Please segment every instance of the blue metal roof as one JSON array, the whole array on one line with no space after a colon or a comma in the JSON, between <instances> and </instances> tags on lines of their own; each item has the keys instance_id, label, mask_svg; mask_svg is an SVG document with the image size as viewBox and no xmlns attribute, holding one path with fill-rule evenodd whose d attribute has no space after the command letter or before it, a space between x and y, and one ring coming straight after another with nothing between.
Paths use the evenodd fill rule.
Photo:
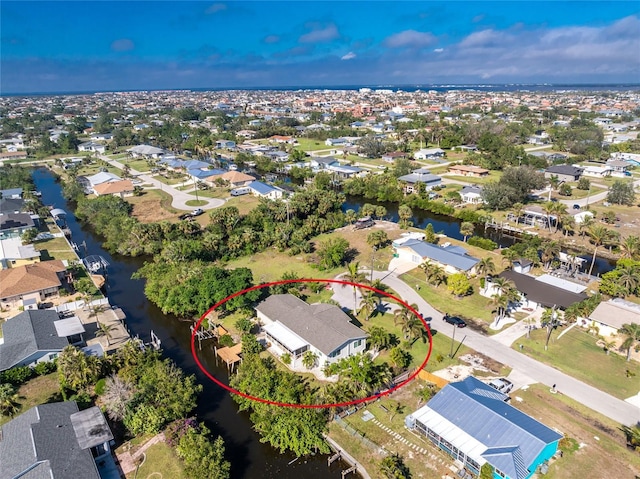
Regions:
<instances>
[{"instance_id":1,"label":"blue metal roof","mask_svg":"<svg viewBox=\"0 0 640 479\"><path fill-rule=\"evenodd\" d=\"M530 466L546 446L562 438L560 434L503 401L505 396L472 376L460 382L451 383L445 387L428 402L427 407L454 424L488 448L482 455L503 472L514 478L527 477L526 468ZM517 446L518 451L514 449L507 450ZM494 459L502 465L494 463Z\"/></svg>"},{"instance_id":2,"label":"blue metal roof","mask_svg":"<svg viewBox=\"0 0 640 479\"><path fill-rule=\"evenodd\" d=\"M253 181L247 185L248 187L262 195L264 195L268 194L273 191L277 190L277 188L271 186L266 184L259 181Z\"/></svg>"},{"instance_id":3,"label":"blue metal roof","mask_svg":"<svg viewBox=\"0 0 640 479\"><path fill-rule=\"evenodd\" d=\"M409 240L399 247L403 248L408 247L422 258L430 259L435 261L444 265L450 265L462 271L467 271L474 267L479 261L479 259L454 251L450 251L449 248L444 248L418 240Z\"/></svg>"}]
</instances>

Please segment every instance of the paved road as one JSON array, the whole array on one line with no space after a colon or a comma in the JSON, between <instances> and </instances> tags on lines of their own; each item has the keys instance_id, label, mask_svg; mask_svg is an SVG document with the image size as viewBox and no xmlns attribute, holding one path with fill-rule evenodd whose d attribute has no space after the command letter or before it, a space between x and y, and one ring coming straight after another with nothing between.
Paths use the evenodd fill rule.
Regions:
<instances>
[{"instance_id":1,"label":"paved road","mask_svg":"<svg viewBox=\"0 0 640 479\"><path fill-rule=\"evenodd\" d=\"M523 373L534 381L551 387L555 384L559 392L602 414L619 423L630 425L640 422L640 408L601 391L553 368L535 360L513 349L491 336L486 336L469 328L456 330L456 340L461 341L467 346L510 367L518 372ZM418 304L419 311L437 333L449 337L453 336L453 326L442 321L443 315L420 297L418 293L393 273L374 271L373 277L381 280L396 291L401 298L409 304ZM334 285L334 298L347 308L353 308L353 289Z\"/></svg>"},{"instance_id":2,"label":"paved road","mask_svg":"<svg viewBox=\"0 0 640 479\"><path fill-rule=\"evenodd\" d=\"M568 205L578 204L582 207L588 206L589 204L593 204L600 201L605 200L608 194L608 190L603 192L591 195L587 198L576 200L560 200L561 203ZM640 180L636 180L634 183L634 188L640 187ZM608 186L594 183L593 185L606 188Z\"/></svg>"},{"instance_id":3,"label":"paved road","mask_svg":"<svg viewBox=\"0 0 640 479\"><path fill-rule=\"evenodd\" d=\"M178 190L173 186L165 184L149 175L140 172L136 170L130 169L130 175L138 178L144 182L152 185L152 188L157 188L171 195L173 197L171 206L177 209L186 210L192 210L196 207L187 205L187 202L196 200L196 197L188 192ZM204 210L219 207L225 204L224 200L219 199L202 197L201 196L197 199L208 202L203 206L199 206ZM104 155L99 155L100 158L113 166L123 170L125 165Z\"/></svg>"}]
</instances>

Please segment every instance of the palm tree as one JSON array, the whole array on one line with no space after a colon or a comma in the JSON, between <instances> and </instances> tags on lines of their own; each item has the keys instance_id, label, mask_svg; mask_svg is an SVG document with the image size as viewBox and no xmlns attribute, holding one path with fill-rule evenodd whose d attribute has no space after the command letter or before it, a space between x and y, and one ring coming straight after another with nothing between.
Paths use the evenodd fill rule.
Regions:
<instances>
[{"instance_id":1,"label":"palm tree","mask_svg":"<svg viewBox=\"0 0 640 479\"><path fill-rule=\"evenodd\" d=\"M58 371L63 383L67 386L77 391L87 386L97 379L101 366L97 357L93 356L89 356L79 349L70 345L65 347L59 356L57 363Z\"/></svg>"},{"instance_id":2,"label":"palm tree","mask_svg":"<svg viewBox=\"0 0 640 479\"><path fill-rule=\"evenodd\" d=\"M486 278L486 277L495 273L496 269L495 265L491 257L485 257L480 260L476 265L476 270L477 274L482 275Z\"/></svg>"},{"instance_id":3,"label":"palm tree","mask_svg":"<svg viewBox=\"0 0 640 479\"><path fill-rule=\"evenodd\" d=\"M107 346L110 346L110 341L113 337L112 332L117 329L115 325L111 324L111 325L101 322L97 322L97 329L95 333L95 337L105 337L107 341Z\"/></svg>"},{"instance_id":4,"label":"palm tree","mask_svg":"<svg viewBox=\"0 0 640 479\"><path fill-rule=\"evenodd\" d=\"M618 332L624 336L625 336L625 339L621 345L621 349L626 350L627 352L627 361L631 360L630 359L631 349L636 342L640 342L640 324L634 323L627 324L623 324Z\"/></svg>"},{"instance_id":5,"label":"palm tree","mask_svg":"<svg viewBox=\"0 0 640 479\"><path fill-rule=\"evenodd\" d=\"M412 335L416 334L419 328L424 329L421 321L408 309L404 307L402 307L394 313L394 324L400 326L405 339L409 339ZM418 310L418 306L412 303L410 307L417 311Z\"/></svg>"},{"instance_id":6,"label":"palm tree","mask_svg":"<svg viewBox=\"0 0 640 479\"><path fill-rule=\"evenodd\" d=\"M318 357L318 355L312 351L308 350L303 354L302 360L302 364L308 369L311 369L316 365Z\"/></svg>"},{"instance_id":7,"label":"palm tree","mask_svg":"<svg viewBox=\"0 0 640 479\"><path fill-rule=\"evenodd\" d=\"M467 237L473 234L475 228L473 223L469 222L462 222L460 226L460 234L464 235L464 240L463 240L466 244L467 238Z\"/></svg>"},{"instance_id":8,"label":"palm tree","mask_svg":"<svg viewBox=\"0 0 640 479\"><path fill-rule=\"evenodd\" d=\"M615 346L616 342L616 341L610 338L606 339L607 338L602 338L603 349L605 350L606 354L606 355L610 355L610 353L611 349Z\"/></svg>"},{"instance_id":9,"label":"palm tree","mask_svg":"<svg viewBox=\"0 0 640 479\"><path fill-rule=\"evenodd\" d=\"M524 211L524 205L521 203L516 203L512 205L512 207L513 213L516 218L516 225L520 224L519 223L519 219L522 215Z\"/></svg>"},{"instance_id":10,"label":"palm tree","mask_svg":"<svg viewBox=\"0 0 640 479\"><path fill-rule=\"evenodd\" d=\"M349 282L359 284L366 280L366 274L359 272L359 262L355 261L350 263L347 265L348 271L344 275L344 279ZM357 309L357 290L358 288L355 284L353 287L354 305L353 312L356 313Z\"/></svg>"},{"instance_id":11,"label":"palm tree","mask_svg":"<svg viewBox=\"0 0 640 479\"><path fill-rule=\"evenodd\" d=\"M585 233L595 224L595 220L593 216L585 216L580 223L579 229L582 237L584 238Z\"/></svg>"},{"instance_id":12,"label":"palm tree","mask_svg":"<svg viewBox=\"0 0 640 479\"><path fill-rule=\"evenodd\" d=\"M381 327L374 326L369 329L368 346L372 350L373 354L377 354L381 349L385 349L391 345L391 335L386 330Z\"/></svg>"},{"instance_id":13,"label":"palm tree","mask_svg":"<svg viewBox=\"0 0 640 479\"><path fill-rule=\"evenodd\" d=\"M18 395L16 392L14 387L11 384L5 383L0 385L0 414L7 416L13 416L20 408L20 404L18 401Z\"/></svg>"},{"instance_id":14,"label":"palm tree","mask_svg":"<svg viewBox=\"0 0 640 479\"><path fill-rule=\"evenodd\" d=\"M507 291L511 289L515 289L515 285L512 281L505 278L499 276L499 277L493 279L492 284L494 289L496 290L496 294L501 295L506 295Z\"/></svg>"},{"instance_id":15,"label":"palm tree","mask_svg":"<svg viewBox=\"0 0 640 479\"><path fill-rule=\"evenodd\" d=\"M508 297L505 295L494 294L492 297L492 302L496 307L496 311L498 315L496 323L496 326L502 318L503 319L506 313L509 303Z\"/></svg>"},{"instance_id":16,"label":"palm tree","mask_svg":"<svg viewBox=\"0 0 640 479\"><path fill-rule=\"evenodd\" d=\"M548 224L549 231L551 231L551 227L552 223L551 221L551 217L556 211L556 203L554 202L549 201L542 204L542 208L546 215Z\"/></svg>"},{"instance_id":17,"label":"palm tree","mask_svg":"<svg viewBox=\"0 0 640 479\"><path fill-rule=\"evenodd\" d=\"M575 230L575 224L576 226L575 218L570 215L566 214L561 216L561 224L563 232L564 232L565 238L568 237L569 232L573 234Z\"/></svg>"},{"instance_id":18,"label":"palm tree","mask_svg":"<svg viewBox=\"0 0 640 479\"><path fill-rule=\"evenodd\" d=\"M549 270L550 267L553 260L557 257L561 250L560 244L556 241L547 241L542 246L542 262L543 260L545 270Z\"/></svg>"},{"instance_id":19,"label":"palm tree","mask_svg":"<svg viewBox=\"0 0 640 479\"><path fill-rule=\"evenodd\" d=\"M626 265L617 269L620 273L617 280L617 284L622 287L627 295L633 294L640 285L640 268L634 265Z\"/></svg>"},{"instance_id":20,"label":"palm tree","mask_svg":"<svg viewBox=\"0 0 640 479\"><path fill-rule=\"evenodd\" d=\"M591 264L589 271L589 275L591 275L594 266L595 260L597 253L598 247L606 243L611 240L612 236L612 231L601 225L596 224L591 227L588 232L591 239L591 241L594 245L594 251Z\"/></svg>"},{"instance_id":21,"label":"palm tree","mask_svg":"<svg viewBox=\"0 0 640 479\"><path fill-rule=\"evenodd\" d=\"M365 313L365 320L369 320L372 315L376 310L378 301L376 296L373 291L368 291L361 297L360 308L359 313Z\"/></svg>"},{"instance_id":22,"label":"palm tree","mask_svg":"<svg viewBox=\"0 0 640 479\"><path fill-rule=\"evenodd\" d=\"M398 210L399 220L400 218L399 225L400 228L405 229L413 225L410 220L413 216L413 212L409 206L403 204L399 206Z\"/></svg>"},{"instance_id":23,"label":"palm tree","mask_svg":"<svg viewBox=\"0 0 640 479\"><path fill-rule=\"evenodd\" d=\"M503 260L503 262L507 262L509 268L513 267L513 262L517 259L519 255L515 250L510 248L507 248L502 250Z\"/></svg>"},{"instance_id":24,"label":"palm tree","mask_svg":"<svg viewBox=\"0 0 640 479\"><path fill-rule=\"evenodd\" d=\"M419 265L419 268L422 269L425 274L427 282L430 279L433 269L436 265L429 260L425 261Z\"/></svg>"},{"instance_id":25,"label":"palm tree","mask_svg":"<svg viewBox=\"0 0 640 479\"><path fill-rule=\"evenodd\" d=\"M640 255L640 237L636 236L630 235L623 240L619 245L622 258L636 259Z\"/></svg>"}]
</instances>

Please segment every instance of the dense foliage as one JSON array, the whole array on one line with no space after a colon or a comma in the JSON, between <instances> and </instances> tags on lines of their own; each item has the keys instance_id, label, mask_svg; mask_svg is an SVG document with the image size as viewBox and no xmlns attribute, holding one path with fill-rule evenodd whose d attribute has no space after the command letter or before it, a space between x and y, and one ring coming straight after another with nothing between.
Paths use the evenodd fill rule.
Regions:
<instances>
[{"instance_id":1,"label":"dense foliage","mask_svg":"<svg viewBox=\"0 0 640 479\"><path fill-rule=\"evenodd\" d=\"M0 189L22 188L26 191L30 191L34 189L34 183L32 177L32 170L29 168L10 165L12 164L8 164L0 167Z\"/></svg>"}]
</instances>

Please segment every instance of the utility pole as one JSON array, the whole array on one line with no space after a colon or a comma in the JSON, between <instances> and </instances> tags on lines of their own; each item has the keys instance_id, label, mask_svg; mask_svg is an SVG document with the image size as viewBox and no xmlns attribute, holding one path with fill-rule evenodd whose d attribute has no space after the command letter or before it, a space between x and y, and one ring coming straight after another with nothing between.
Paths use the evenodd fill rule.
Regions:
<instances>
[{"instance_id":1,"label":"utility pole","mask_svg":"<svg viewBox=\"0 0 640 479\"><path fill-rule=\"evenodd\" d=\"M547 325L547 336L545 346L545 350L547 350L551 334L556 325L557 317L556 305L554 305L552 309L551 319Z\"/></svg>"},{"instance_id":2,"label":"utility pole","mask_svg":"<svg viewBox=\"0 0 640 479\"><path fill-rule=\"evenodd\" d=\"M371 270L370 279L370 283L373 283L374 264L374 257L376 249L376 246L373 246L372 251L372 257Z\"/></svg>"},{"instance_id":3,"label":"utility pole","mask_svg":"<svg viewBox=\"0 0 640 479\"><path fill-rule=\"evenodd\" d=\"M450 353L449 357L452 358L453 358L453 353L455 338L455 334L457 327L454 323L453 328L453 332L451 344Z\"/></svg>"}]
</instances>

